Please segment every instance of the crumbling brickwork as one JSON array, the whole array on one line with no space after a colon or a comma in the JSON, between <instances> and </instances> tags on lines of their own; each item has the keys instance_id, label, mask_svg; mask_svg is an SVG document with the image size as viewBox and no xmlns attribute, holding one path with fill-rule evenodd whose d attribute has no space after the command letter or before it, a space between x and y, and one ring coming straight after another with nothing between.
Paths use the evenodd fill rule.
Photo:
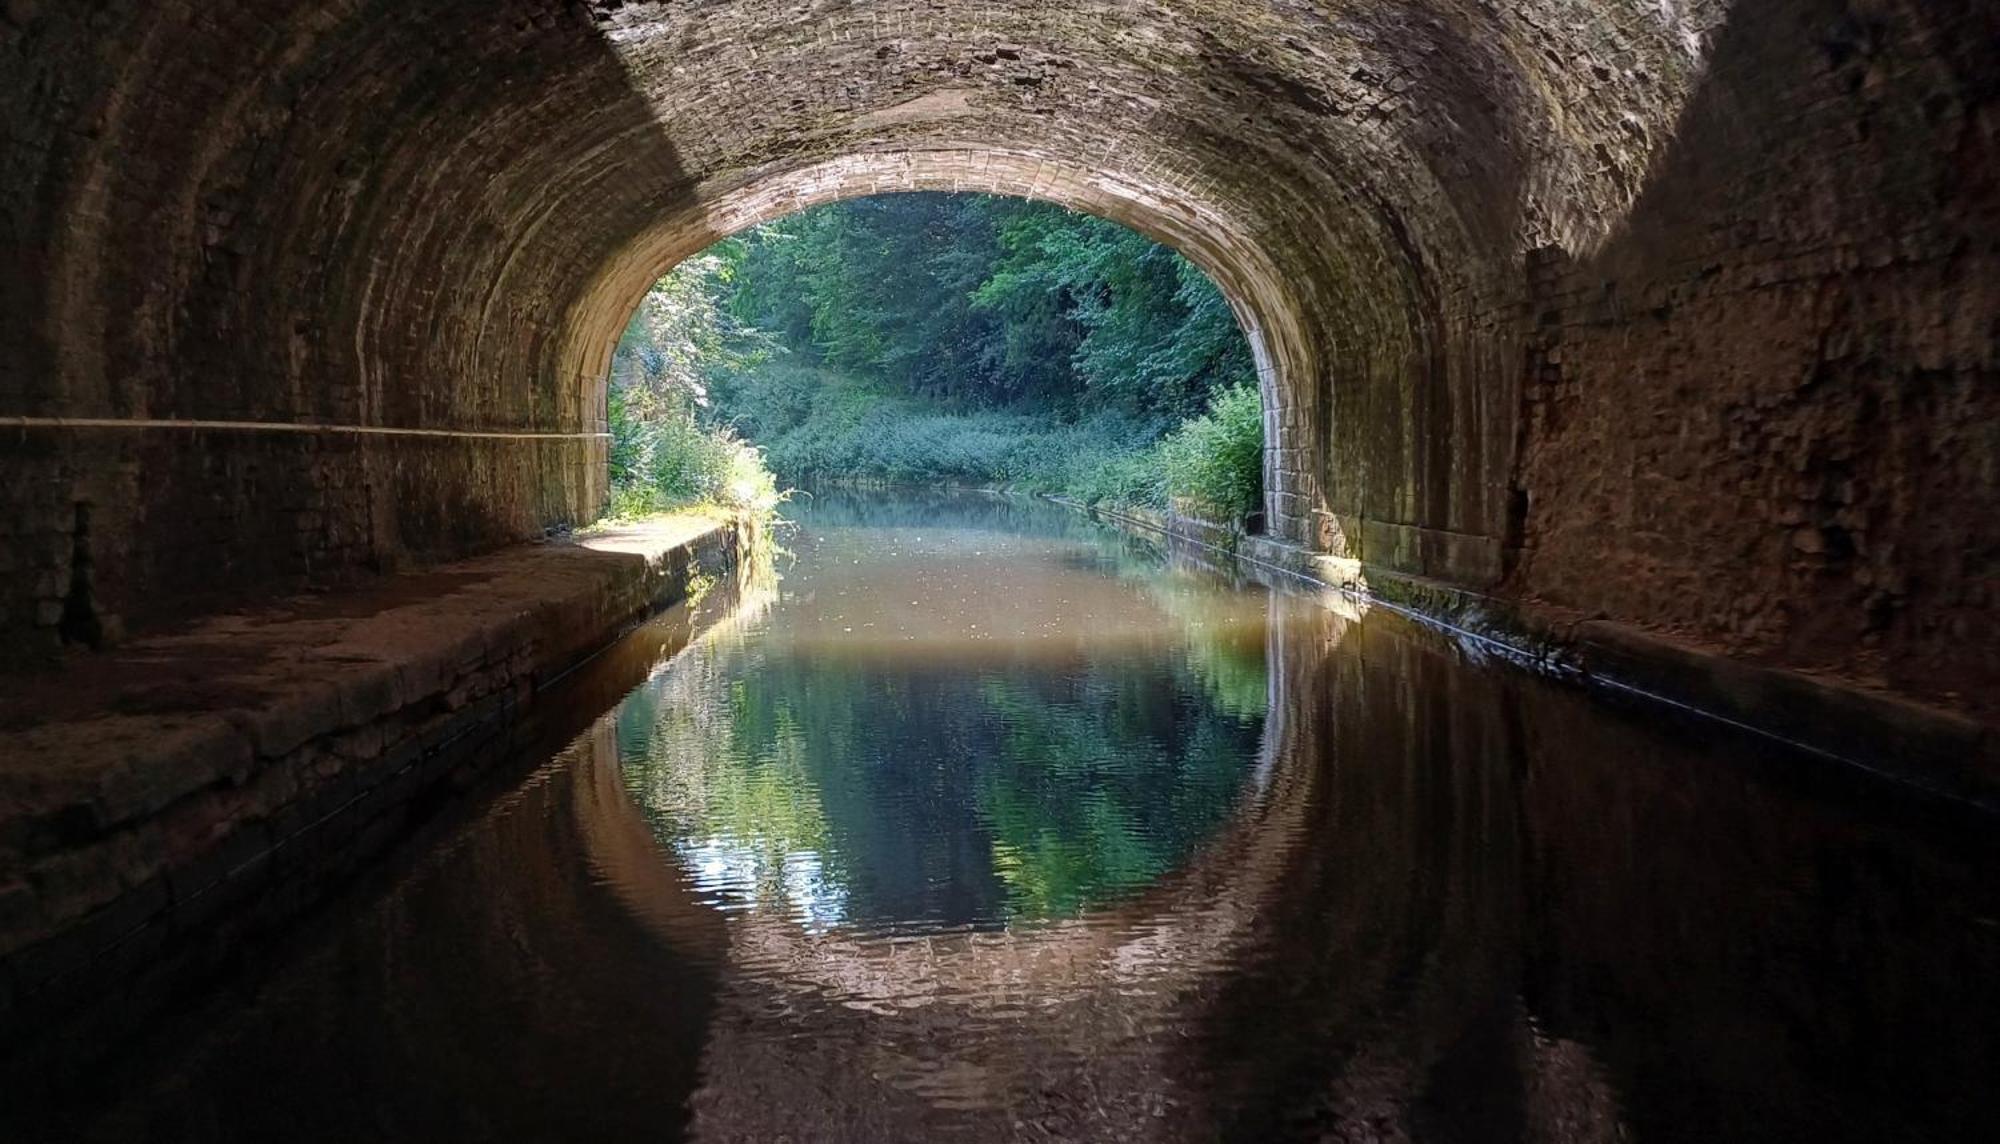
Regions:
<instances>
[{"instance_id":1,"label":"crumbling brickwork","mask_svg":"<svg viewBox=\"0 0 2000 1144\"><path fill-rule=\"evenodd\" d=\"M2000 8L1942 3L1921 6L1740 3L1709 46L1706 74L1620 229L1597 245L1531 256L1525 395L1527 420L1516 485L1526 502L1514 592L1576 611L1622 620L1742 657L1874 683L1991 717L2000 691L2000 201L1996 201Z\"/></svg>"},{"instance_id":2,"label":"crumbling brickwork","mask_svg":"<svg viewBox=\"0 0 2000 1144\"><path fill-rule=\"evenodd\" d=\"M1265 367L1270 522L1280 536L1385 568L1598 616L1793 667L1839 671L1947 703L1995 691L1996 249L1994 7L1971 0L1684 0L985 2L958 0L716 0L698 5L566 0L175 0L82 7L16 0L0 8L0 243L13 270L0 278L0 631L30 655L189 608L195 591L228 591L463 553L590 515L603 495L602 382L612 340L652 277L717 236L826 198L917 187L1033 194L1122 220L1186 249L1232 295ZM189 418L243 425L197 431L141 423Z\"/></svg>"}]
</instances>

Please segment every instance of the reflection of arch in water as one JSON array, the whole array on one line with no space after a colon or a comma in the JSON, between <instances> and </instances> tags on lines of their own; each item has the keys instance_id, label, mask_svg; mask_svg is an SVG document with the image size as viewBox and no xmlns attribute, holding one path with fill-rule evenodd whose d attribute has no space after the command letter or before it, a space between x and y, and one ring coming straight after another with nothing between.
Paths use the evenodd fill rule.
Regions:
<instances>
[{"instance_id":1,"label":"reflection of arch in water","mask_svg":"<svg viewBox=\"0 0 2000 1144\"><path fill-rule=\"evenodd\" d=\"M671 947L727 963L722 1015L711 1031L705 1069L728 1083L713 1086L695 1101L709 1119L759 1136L782 1125L744 1121L761 1111L809 1120L825 1114L863 1118L850 1125L858 1135L896 1134L894 1106L959 1108L1035 1088L1038 1071L1046 1062L1082 1060L1063 1044L1089 1045L1094 1031L1116 1026L1162 1030L1181 1020L1176 994L1194 979L1226 970L1260 899L1273 891L1281 848L1254 844L1296 836L1292 817L1308 800L1286 796L1284 786L1303 771L1276 765L1277 740L1268 736L1258 771L1274 777L1260 796L1245 800L1228 826L1186 867L1130 903L1084 918L993 933L948 932L922 936L870 937L842 931L811 933L778 909L764 907L732 913L728 924L691 923L691 914L717 918L629 800L608 740L576 778L594 792L583 816L602 816L601 823L579 822L594 862L636 917ZM847 1047L837 1055L812 1051L810 1064L773 1057L765 1039L742 1035L771 1007L803 1019L824 1044ZM786 1087L803 1066L833 1092L850 1083L880 1084L887 1099L834 1113ZM1161 1098L1130 1069L1118 1086L1131 1097ZM1010 1036L961 1039L952 1030L1005 1028ZM943 1056L923 1051L932 1042L958 1045ZM1170 1074L1148 1065L1160 1083Z\"/></svg>"},{"instance_id":2,"label":"reflection of arch in water","mask_svg":"<svg viewBox=\"0 0 2000 1144\"><path fill-rule=\"evenodd\" d=\"M1450 839L1509 836L1514 826L1505 776L1479 760L1505 760L1492 704L1464 703L1462 718L1403 681L1426 674L1403 645L1381 639L1310 602L1273 594L1267 641L1271 701L1252 794L1189 863L1131 900L1086 917L1001 931L872 936L839 929L815 933L768 905L721 916L705 904L628 798L608 741L575 777L592 792L580 824L594 863L637 919L669 946L723 965L723 994L704 1054L705 1086L694 1096L696 1134L884 1138L950 1131L936 1116L985 1109L1056 1126L1057 1134L1154 1138L1203 1137L1239 1121L1241 1108L1266 1106L1379 1124L1406 1118L1442 1048L1470 1037L1501 1041L1520 1063L1523 1100L1549 1105L1540 1120L1574 1122L1561 1108L1610 1108L1586 1052L1528 1036L1524 1012L1494 1007L1491 993L1509 974L1515 871L1492 854L1450 851ZM1347 638L1369 641L1367 656L1337 653ZM1453 774L1424 776L1416 770L1441 761ZM1438 735L1408 734L1441 715ZM1359 718L1370 703L1393 719ZM1444 888L1412 884L1427 875L1444 878ZM1383 654L1406 662L1371 666Z\"/></svg>"},{"instance_id":3,"label":"reflection of arch in water","mask_svg":"<svg viewBox=\"0 0 2000 1144\"><path fill-rule=\"evenodd\" d=\"M1192 957L1197 945L1176 945L1174 958L1155 951L1171 936L1188 942L1199 930L1199 949L1214 949L1241 925L1224 883L1240 889L1253 870L1262 870L1254 840L1290 837L1296 831L1286 820L1305 800L1281 796L1281 787L1299 772L1279 765L1282 744L1268 730L1249 781L1256 789L1189 866L1170 875L1134 900L1084 918L1015 928L1002 933L952 931L919 935L875 936L842 931L807 933L779 908L761 907L733 913L732 941L737 951L756 950L753 962L786 968L776 979L786 987L824 993L887 1011L1027 985L1056 996L1099 984L1101 967L1137 971L1164 959L1191 964L1211 961L1211 952ZM583 823L594 860L641 914L653 909L642 887L660 889L659 855L666 853L624 789L613 742L592 756L588 815L603 814L606 823ZM1163 930L1155 923L1198 902L1215 912L1214 925ZM598 843L615 838L647 839L650 849L619 843L607 852Z\"/></svg>"}]
</instances>

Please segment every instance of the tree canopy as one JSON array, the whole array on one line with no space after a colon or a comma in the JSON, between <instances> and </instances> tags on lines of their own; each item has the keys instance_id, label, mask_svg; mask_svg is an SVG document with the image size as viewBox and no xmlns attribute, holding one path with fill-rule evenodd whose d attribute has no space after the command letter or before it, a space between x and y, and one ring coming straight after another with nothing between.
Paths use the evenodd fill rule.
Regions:
<instances>
[{"instance_id":1,"label":"tree canopy","mask_svg":"<svg viewBox=\"0 0 2000 1144\"><path fill-rule=\"evenodd\" d=\"M1187 509L1224 520L1243 520L1260 499L1261 425L1251 354L1233 313L1214 283L1180 255L1118 224L1044 203L982 195L896 194L825 205L755 228L687 261L662 280L641 306L618 349L611 396L613 487L637 508L684 499L700 490L746 485L744 439L782 480L809 484L829 478L991 485L1064 492L1083 500L1164 506L1173 497Z\"/></svg>"},{"instance_id":2,"label":"tree canopy","mask_svg":"<svg viewBox=\"0 0 2000 1144\"><path fill-rule=\"evenodd\" d=\"M879 196L824 206L757 228L731 244L729 312L739 323L772 332L789 350L832 368L874 376L901 392L975 408L1030 407L1069 417L1107 409L1177 421L1202 412L1211 394L1254 377L1250 354L1232 311L1213 283L1180 255L1118 224L1044 203L992 196L919 193Z\"/></svg>"}]
</instances>

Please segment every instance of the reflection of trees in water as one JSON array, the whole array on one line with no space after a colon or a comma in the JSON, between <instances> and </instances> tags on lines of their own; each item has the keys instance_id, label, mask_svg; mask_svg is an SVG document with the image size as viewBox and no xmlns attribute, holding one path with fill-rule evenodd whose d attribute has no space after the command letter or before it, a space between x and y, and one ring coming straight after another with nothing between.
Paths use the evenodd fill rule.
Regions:
<instances>
[{"instance_id":1,"label":"reflection of trees in water","mask_svg":"<svg viewBox=\"0 0 2000 1144\"><path fill-rule=\"evenodd\" d=\"M1267 663L1263 617L1241 607L1219 608L1210 573L1179 565L1144 579L1150 598L1175 620L1184 637L1182 657L1209 701L1224 712L1240 720L1263 720L1269 701L1270 670Z\"/></svg>"},{"instance_id":2,"label":"reflection of trees in water","mask_svg":"<svg viewBox=\"0 0 2000 1144\"><path fill-rule=\"evenodd\" d=\"M1194 851L1143 889L1079 916L1023 926L885 933L762 909L717 911L674 825L768 841L769 876L745 884L789 905L815 900L790 856L822 854L846 885L906 855L919 884L950 851L896 851L909 824L964 796L974 859L1014 832L1117 830L1173 804L1085 806L1074 791L1128 781L1078 739L1132 735L1105 711L1170 721L1177 704L1209 712L1173 738L1136 741L1201 782L1200 738L1234 726L1197 664L1240 651L1233 626L1180 630L1160 687L1113 662L1067 661L1060 686L1019 688L1002 657L946 680L876 667L844 673L725 628L643 689L614 717L365 897L346 899L299 956L183 1027L164 1029L144 1074L114 1073L82 1139L210 1136L259 1139L695 1139L1581 1142L1974 1140L1992 1134L2000 1071L2000 859L1987 821L1966 825L1786 768L1766 751L1610 714L1581 696L1469 665L1448 644L1379 615L1348 623L1307 603L1274 596L1265 625L1271 686L1258 774ZM991 724L995 759L1018 737L1022 777L998 767L959 787L940 786L939 750L970 752L965 727ZM938 724L907 772L880 765L906 751L878 730ZM1033 869L1047 901L1068 893L1057 865ZM839 769L812 762L823 739L862 764ZM788 683L752 688L744 677L768 666ZM981 714L933 717L947 697ZM1104 867L1142 868L1147 858L1121 852Z\"/></svg>"},{"instance_id":3,"label":"reflection of trees in water","mask_svg":"<svg viewBox=\"0 0 2000 1144\"><path fill-rule=\"evenodd\" d=\"M1966 1139L1990 1110L1994 1038L1985 1028L2000 945L1965 922L1992 903L1990 846L1954 858L1918 833L1861 826L1811 795L1755 778L1741 748L1703 744L1711 759L1571 695L1465 666L1446 644L1388 623L1345 624L1319 612L1272 623L1271 779L1194 857L1135 897L1074 922L916 941L805 937L794 926L757 922L734 931L730 973L694 1103L698 1138L936 1139L969 1138L1537 1141Z\"/></svg>"},{"instance_id":4,"label":"reflection of trees in water","mask_svg":"<svg viewBox=\"0 0 2000 1144\"><path fill-rule=\"evenodd\" d=\"M827 866L829 830L819 791L809 771L810 746L799 712L735 674L742 660L740 640L716 640L690 651L627 698L614 717L625 784L657 837L677 851L699 881L730 890L753 903L791 900L811 913L838 900L839 871ZM839 734L838 711L824 711L814 736Z\"/></svg>"},{"instance_id":5,"label":"reflection of trees in water","mask_svg":"<svg viewBox=\"0 0 2000 1144\"><path fill-rule=\"evenodd\" d=\"M695 1103L697 1137L861 1140L966 1137L1532 1141L1969 1139L1992 1118L1996 1044L1988 1018L2000 976L1991 845L1965 843L1922 814L1903 821L1841 792L1776 780L1756 745L1708 740L1613 716L1580 696L1466 664L1447 642L1378 616L1348 624L1301 602L1274 598L1269 649L1268 774L1191 856L1142 891L1073 921L915 940L821 933L761 917L732 928L730 964ZM1027 852L1046 823L1085 843L1095 870L1139 870L1149 855L1117 848L1138 811L1085 806L1062 785L1066 770L1115 789L1089 739L1118 740L1118 721L1073 696L988 683L981 701L1028 712L1012 726L1033 781L1010 784L1001 766L978 793L1004 860ZM1177 624L1170 692L1218 716L1252 703L1246 644L1229 624ZM1082 891L1059 850L998 874L1009 894L1057 904ZM1143 580L1161 612L1177 612L1172 576ZM1198 770L1197 727L1171 756ZM1094 662L1064 678L1109 686Z\"/></svg>"},{"instance_id":6,"label":"reflection of trees in water","mask_svg":"<svg viewBox=\"0 0 2000 1144\"><path fill-rule=\"evenodd\" d=\"M1246 717L1209 702L1201 676L1189 666L1164 673L1171 686L1152 674L1093 665L1076 681L1066 701L1053 702L1028 680L992 678L981 687L984 711L1002 727L990 759L982 760L978 812L992 839L995 871L1007 886L1009 914L1030 919L1068 915L1152 881L1176 865L1213 830L1234 804L1254 749L1261 709Z\"/></svg>"},{"instance_id":7,"label":"reflection of trees in water","mask_svg":"<svg viewBox=\"0 0 2000 1144\"><path fill-rule=\"evenodd\" d=\"M1098 657L1060 671L910 667L795 653L750 641L714 641L690 652L629 699L616 718L628 786L659 834L718 886L754 902L781 903L823 921L834 903L863 920L974 923L1068 915L1144 885L1177 864L1230 812L1256 753L1265 691L1259 631L1210 630L1187 621L1182 655Z\"/></svg>"}]
</instances>

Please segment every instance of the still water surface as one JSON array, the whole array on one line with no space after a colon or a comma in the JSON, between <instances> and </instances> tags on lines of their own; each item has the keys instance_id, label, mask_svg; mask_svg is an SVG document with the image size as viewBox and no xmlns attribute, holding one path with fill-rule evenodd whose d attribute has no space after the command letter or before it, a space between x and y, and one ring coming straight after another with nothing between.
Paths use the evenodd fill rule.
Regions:
<instances>
[{"instance_id":1,"label":"still water surface","mask_svg":"<svg viewBox=\"0 0 2000 1144\"><path fill-rule=\"evenodd\" d=\"M1696 727L1664 724L1487 663L1427 629L1214 573L1051 507L990 498L830 494L802 503L777 583L741 585L723 615L556 756L431 836L106 1074L104 1104L72 1127L86 1136L171 1139L1227 1140L1457 1141L1976 1140L2000 1119L2000 855L1985 823Z\"/></svg>"}]
</instances>

